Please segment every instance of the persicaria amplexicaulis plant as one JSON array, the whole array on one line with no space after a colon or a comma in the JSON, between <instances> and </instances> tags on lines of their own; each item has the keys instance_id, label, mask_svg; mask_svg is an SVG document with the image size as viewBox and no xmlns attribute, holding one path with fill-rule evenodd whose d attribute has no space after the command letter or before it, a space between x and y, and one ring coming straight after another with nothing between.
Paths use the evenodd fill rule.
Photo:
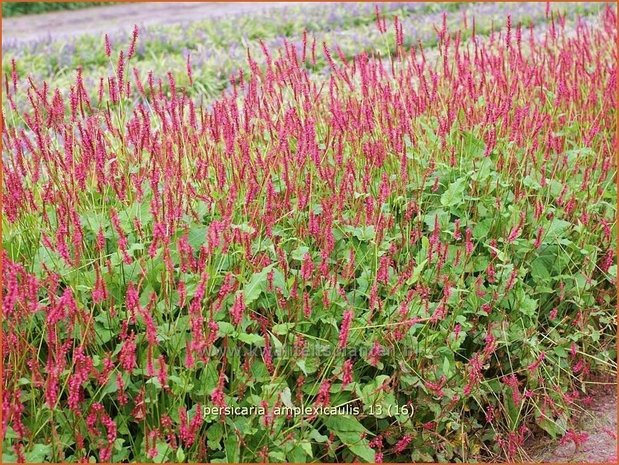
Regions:
<instances>
[{"instance_id":1,"label":"persicaria amplexicaulis plant","mask_svg":"<svg viewBox=\"0 0 619 465\"><path fill-rule=\"evenodd\" d=\"M4 444L9 460L62 461L418 461L517 460L528 436L539 431L579 444L587 439L573 428L573 413L585 397L587 377L613 372L615 355L615 160L616 12L609 7L587 20L550 11L539 24L522 24L512 15L497 30L483 30L470 16L439 15L431 39L411 44L406 21L377 7L374 21L390 55L362 52L350 56L339 44L316 40L309 31L276 47L261 42L221 95L208 103L200 95L199 57L187 54L182 70L159 75L138 69L142 36L136 27L125 49L106 35L99 45L110 65L105 76L90 76L80 69L70 86L58 88L19 75L18 61L8 67L3 106L3 272ZM281 406L316 408L308 416L273 413ZM264 416L225 414L232 408L264 408ZM358 412L323 416L318 408L357 407ZM406 406L415 407L411 416L387 413ZM207 406L222 409L205 415Z\"/></svg>"}]
</instances>

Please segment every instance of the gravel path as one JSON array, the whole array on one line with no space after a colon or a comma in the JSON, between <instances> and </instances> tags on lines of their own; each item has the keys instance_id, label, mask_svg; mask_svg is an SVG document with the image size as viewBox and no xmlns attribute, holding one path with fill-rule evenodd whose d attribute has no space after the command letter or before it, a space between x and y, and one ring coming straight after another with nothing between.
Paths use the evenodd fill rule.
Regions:
<instances>
[{"instance_id":1,"label":"gravel path","mask_svg":"<svg viewBox=\"0 0 619 465\"><path fill-rule=\"evenodd\" d=\"M160 24L180 23L241 13L250 13L267 9L289 6L290 2L256 3L222 3L205 2L151 3L135 3L86 8L81 10L64 11L2 19L2 41L27 41L78 35L88 33L106 33L121 29L131 29L135 23L141 26Z\"/></svg>"},{"instance_id":2,"label":"gravel path","mask_svg":"<svg viewBox=\"0 0 619 465\"><path fill-rule=\"evenodd\" d=\"M533 461L548 463L617 463L617 397L616 386L610 386L603 389L595 390L593 394L593 402L583 414L578 432L589 434L578 449L573 442L560 443L560 441L545 441L531 445Z\"/></svg>"}]
</instances>

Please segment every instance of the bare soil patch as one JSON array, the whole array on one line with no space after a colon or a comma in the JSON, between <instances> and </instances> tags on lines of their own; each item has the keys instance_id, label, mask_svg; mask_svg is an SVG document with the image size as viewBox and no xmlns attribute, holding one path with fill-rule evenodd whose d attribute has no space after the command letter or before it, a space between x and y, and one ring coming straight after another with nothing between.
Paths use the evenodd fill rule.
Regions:
<instances>
[{"instance_id":1,"label":"bare soil patch","mask_svg":"<svg viewBox=\"0 0 619 465\"><path fill-rule=\"evenodd\" d=\"M557 463L617 463L617 396L616 385L603 385L592 390L592 404L583 407L582 418L576 430L579 433L586 433L588 436L580 446L576 447L575 443L571 441L556 441L536 439L531 441L527 448L534 462Z\"/></svg>"}]
</instances>

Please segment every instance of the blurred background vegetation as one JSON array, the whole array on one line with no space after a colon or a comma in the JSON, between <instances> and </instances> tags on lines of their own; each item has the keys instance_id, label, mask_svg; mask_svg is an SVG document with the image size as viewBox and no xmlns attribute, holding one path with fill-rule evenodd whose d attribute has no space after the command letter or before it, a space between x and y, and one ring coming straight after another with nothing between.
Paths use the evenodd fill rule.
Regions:
<instances>
[{"instance_id":1,"label":"blurred background vegetation","mask_svg":"<svg viewBox=\"0 0 619 465\"><path fill-rule=\"evenodd\" d=\"M2 16L6 18L16 16L41 13L62 10L72 10L86 8L90 7L116 3L117 2L8 2L2 1Z\"/></svg>"}]
</instances>

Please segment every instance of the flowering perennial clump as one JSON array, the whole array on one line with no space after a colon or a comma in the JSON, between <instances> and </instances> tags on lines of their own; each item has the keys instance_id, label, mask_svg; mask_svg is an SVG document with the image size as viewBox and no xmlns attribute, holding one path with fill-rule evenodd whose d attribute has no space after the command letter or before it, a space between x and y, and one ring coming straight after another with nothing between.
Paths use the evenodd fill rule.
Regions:
<instances>
[{"instance_id":1,"label":"flowering perennial clump","mask_svg":"<svg viewBox=\"0 0 619 465\"><path fill-rule=\"evenodd\" d=\"M246 70L235 75L228 90L208 104L191 96L200 80L193 60L185 60L187 80L181 85L173 75L142 74L132 63L142 44L136 27L124 51L107 36L100 43L111 69L91 88L79 68L71 86L57 89L31 79L25 88L14 62L3 96L3 354L4 358L3 437L7 460L40 461L400 461L517 460L527 436L539 431L580 445L587 437L572 428L576 403L585 398L588 378L615 370L615 233L616 11L610 8L587 19L547 12L541 24L521 24L508 16L502 28L483 35L470 17L458 31L448 27L448 13L435 25L435 46L408 43L406 25L396 16L390 21L376 8L377 33L391 44L389 55L364 52L348 57L337 46L303 34L301 48L285 41L280 48L262 44L260 58L248 52ZM265 416L203 414L204 406L263 408ZM273 415L275 406L313 408L309 415ZM354 408L339 416L320 414L327 407ZM320 54L328 69L314 73Z\"/></svg>"}]
</instances>

